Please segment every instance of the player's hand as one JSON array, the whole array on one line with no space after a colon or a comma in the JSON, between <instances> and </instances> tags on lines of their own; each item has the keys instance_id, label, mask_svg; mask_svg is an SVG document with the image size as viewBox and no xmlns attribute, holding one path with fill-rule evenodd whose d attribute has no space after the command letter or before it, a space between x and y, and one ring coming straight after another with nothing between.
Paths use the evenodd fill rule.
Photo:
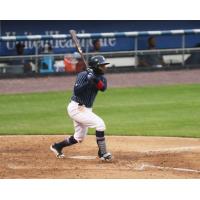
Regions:
<instances>
[{"instance_id":1,"label":"player's hand","mask_svg":"<svg viewBox=\"0 0 200 200\"><path fill-rule=\"evenodd\" d=\"M88 75L87 73L87 78L90 83L97 84L99 80L94 73L94 71L92 69L88 68L87 71Z\"/></svg>"},{"instance_id":2,"label":"player's hand","mask_svg":"<svg viewBox=\"0 0 200 200\"><path fill-rule=\"evenodd\" d=\"M96 78L96 77L93 70L89 68L87 70L87 78L89 82L94 82Z\"/></svg>"},{"instance_id":3,"label":"player's hand","mask_svg":"<svg viewBox=\"0 0 200 200\"><path fill-rule=\"evenodd\" d=\"M86 72L87 70L87 73L94 73L93 69L89 68L87 68Z\"/></svg>"},{"instance_id":4,"label":"player's hand","mask_svg":"<svg viewBox=\"0 0 200 200\"><path fill-rule=\"evenodd\" d=\"M89 72L87 75L88 82L89 81L91 81L95 79L95 77L94 73Z\"/></svg>"}]
</instances>

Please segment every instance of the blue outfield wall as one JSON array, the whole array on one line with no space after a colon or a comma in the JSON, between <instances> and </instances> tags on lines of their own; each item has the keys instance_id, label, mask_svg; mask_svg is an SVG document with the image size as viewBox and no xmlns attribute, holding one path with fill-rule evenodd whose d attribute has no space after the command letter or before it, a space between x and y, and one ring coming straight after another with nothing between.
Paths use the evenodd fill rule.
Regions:
<instances>
[{"instance_id":1,"label":"blue outfield wall","mask_svg":"<svg viewBox=\"0 0 200 200\"><path fill-rule=\"evenodd\" d=\"M167 21L160 20L162 21L140 20L134 21L132 20L128 21L120 20L122 21L116 20L117 21L104 20L96 21L98 20L90 21L85 20L83 21L71 20L55 21L51 20L47 21L40 20L28 21L1 21L1 36L7 36L30 35L37 35L68 34L70 29L75 29L79 33L90 33L113 32L136 31L146 31L165 30L188 29L200 29L200 20L192 21L187 21L183 20L179 21L175 20ZM119 51L130 50L134 49L134 38L106 38L101 40L102 46L101 51ZM181 46L182 39L180 35L174 35L172 36L156 36L158 48L180 48ZM64 40L53 40L49 41L52 43L54 53L68 53L74 51L73 44L70 40L62 39ZM15 41L9 41L5 42L1 42L0 55L16 55L15 47L16 43ZM192 35L186 35L186 47L192 47L199 43L200 43L200 34L196 34ZM24 41L25 47L25 54L34 54L35 50L34 45L35 41ZM147 49L147 40L148 36L140 36L138 41L138 45L139 49ZM81 43L84 48L85 45L85 39L81 39ZM92 45L92 40L90 40L90 45Z\"/></svg>"}]
</instances>

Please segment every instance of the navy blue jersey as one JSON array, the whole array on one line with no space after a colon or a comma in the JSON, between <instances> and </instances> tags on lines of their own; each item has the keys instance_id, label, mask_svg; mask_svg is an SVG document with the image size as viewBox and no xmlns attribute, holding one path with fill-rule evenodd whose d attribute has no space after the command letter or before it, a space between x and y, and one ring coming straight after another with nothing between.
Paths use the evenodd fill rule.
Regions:
<instances>
[{"instance_id":1,"label":"navy blue jersey","mask_svg":"<svg viewBox=\"0 0 200 200\"><path fill-rule=\"evenodd\" d=\"M73 95L71 99L72 100L84 105L89 108L91 108L92 107L96 96L99 90L104 91L107 89L107 82L106 78L102 75L97 75L96 77L98 81L94 82L88 81L87 74L89 73L86 71L82 72L80 72L77 76L77 78L74 87Z\"/></svg>"}]
</instances>

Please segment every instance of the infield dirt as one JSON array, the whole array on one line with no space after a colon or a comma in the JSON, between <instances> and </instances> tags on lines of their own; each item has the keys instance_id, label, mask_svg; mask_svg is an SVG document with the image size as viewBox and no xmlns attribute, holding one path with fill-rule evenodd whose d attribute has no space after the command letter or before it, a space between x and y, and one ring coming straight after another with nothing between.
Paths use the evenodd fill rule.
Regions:
<instances>
[{"instance_id":1,"label":"infield dirt","mask_svg":"<svg viewBox=\"0 0 200 200\"><path fill-rule=\"evenodd\" d=\"M184 138L152 137L130 136L107 136L107 144L109 151L111 151L114 157L113 162L103 162L96 158L97 150L95 136L87 136L84 142L64 149L64 152L67 158L61 159L57 159L54 154L50 151L49 147L53 142L62 140L65 136L0 136L0 178L3 179L7 178L16 179L31 179L29 178L44 179L54 178L63 179L80 179L84 178L89 179L115 179L115 178L119 179L123 178L128 179L137 179L144 178L153 179L157 178L162 179L167 179L200 178L200 139Z\"/></svg>"}]
</instances>

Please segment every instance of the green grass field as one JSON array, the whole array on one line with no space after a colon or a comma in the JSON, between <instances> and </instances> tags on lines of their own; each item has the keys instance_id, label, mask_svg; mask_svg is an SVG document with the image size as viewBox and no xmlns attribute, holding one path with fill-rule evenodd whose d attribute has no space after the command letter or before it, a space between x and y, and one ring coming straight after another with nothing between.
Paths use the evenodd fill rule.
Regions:
<instances>
[{"instance_id":1,"label":"green grass field","mask_svg":"<svg viewBox=\"0 0 200 200\"><path fill-rule=\"evenodd\" d=\"M131 88L115 89L108 89L107 92L99 94L94 105L94 111L103 118L106 123L107 128L106 135L147 135L170 136L200 137L200 85L196 84L197 85L187 85L165 86ZM0 134L60 134L73 133L73 125L71 120L66 113L66 105L69 100L71 95L71 91L65 92L57 92L39 93L27 94L5 95L0 95ZM90 130L89 134L93 134L94 130Z\"/></svg>"}]
</instances>

